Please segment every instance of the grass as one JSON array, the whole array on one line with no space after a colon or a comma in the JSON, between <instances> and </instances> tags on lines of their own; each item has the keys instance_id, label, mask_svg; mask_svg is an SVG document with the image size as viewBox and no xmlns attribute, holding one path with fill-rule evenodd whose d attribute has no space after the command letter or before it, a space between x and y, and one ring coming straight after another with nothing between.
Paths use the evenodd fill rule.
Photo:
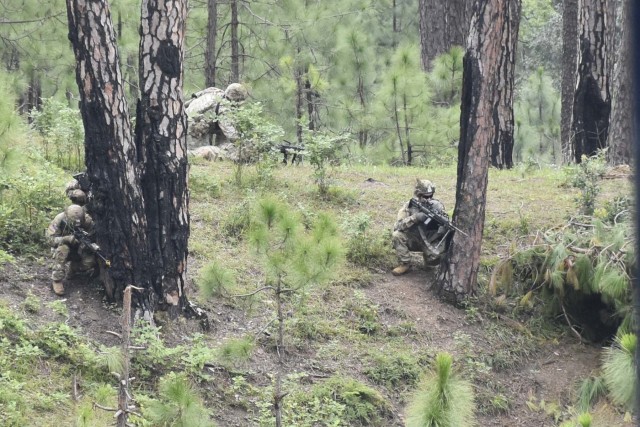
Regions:
<instances>
[{"instance_id":1,"label":"grass","mask_svg":"<svg viewBox=\"0 0 640 427\"><path fill-rule=\"evenodd\" d=\"M274 168L272 185L263 185L254 166L245 167L243 186L236 187L232 163L196 161L191 166L195 186L191 190L190 278L195 281L190 297L209 311L214 330L193 340L188 328L179 323L173 336L168 329L139 331L136 343L146 349L135 352L133 395L159 396L159 380L171 370L188 373L191 383L220 424L270 425L276 330L272 322L274 302L269 296L234 299L233 295L249 293L261 286L260 262L247 237L255 202L267 195L284 202L300 214L307 229L323 211L333 215L346 243L359 224L367 229L351 246L353 261L343 265L332 283L307 290L286 302L297 305L286 314L285 329L288 346L286 413L303 424L312 421L314 413L328 425L400 425L398 414L417 385L417 373L441 350L452 352L468 379L486 380L496 372L503 373L536 356L534 348L545 343L531 338L531 332L506 327L481 308L469 307L458 339L441 342L431 338L430 332L418 331L418 318L389 310L367 294L383 279L378 275L393 266L383 240L388 237L399 207L411 196L416 177L436 182L436 194L451 215L455 205L456 167L423 169L376 166L337 167L333 172L333 183L326 197L320 197L309 165ZM76 404L69 395L69 378L76 369L86 369L100 358L88 350L99 348L89 341L78 342L60 327L51 327L44 356L32 347L0 345L0 362L20 352L39 366L50 366L49 372L40 372L41 378L27 383L21 367L2 364L5 402L14 397L17 408L0 408L0 424L19 413L50 426L66 416L79 420L78 425L104 425L111 416L89 408L92 401L104 401L105 406L114 405L113 380L96 376L84 376L85 396ZM526 172L490 170L481 280L488 282L489 271L517 236L557 226L575 211L576 189L560 185L566 180L561 170L545 169ZM490 414L510 413L521 403L498 386L483 404ZM42 304L30 295L20 308L21 315L56 313L58 319L69 316L65 304ZM599 201L603 203L629 187L614 188L621 183L604 182ZM26 393L44 398L37 405L17 398ZM82 344L82 352L71 351L65 343ZM445 325L454 314L447 314L440 320ZM4 320L0 343L8 323ZM373 238L371 246L361 239ZM475 327L473 335L464 331ZM553 338L566 339L557 333ZM170 405L163 396L161 403Z\"/></svg>"}]
</instances>

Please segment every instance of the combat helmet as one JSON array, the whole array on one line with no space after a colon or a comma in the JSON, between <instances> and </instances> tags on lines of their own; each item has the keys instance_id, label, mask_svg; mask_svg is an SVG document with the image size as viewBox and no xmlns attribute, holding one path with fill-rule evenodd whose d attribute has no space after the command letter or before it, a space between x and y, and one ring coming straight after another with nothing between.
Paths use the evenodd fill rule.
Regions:
<instances>
[{"instance_id":1,"label":"combat helmet","mask_svg":"<svg viewBox=\"0 0 640 427\"><path fill-rule=\"evenodd\" d=\"M85 219L85 213L83 207L75 204L70 204L65 210L65 216L68 223L73 226L78 227L84 225Z\"/></svg>"},{"instance_id":2,"label":"combat helmet","mask_svg":"<svg viewBox=\"0 0 640 427\"><path fill-rule=\"evenodd\" d=\"M69 191L67 194L72 203L76 205L81 205L81 206L86 204L86 196L85 192L80 189L76 189Z\"/></svg>"},{"instance_id":3,"label":"combat helmet","mask_svg":"<svg viewBox=\"0 0 640 427\"><path fill-rule=\"evenodd\" d=\"M417 179L415 188L414 195L423 194L427 196L432 196L435 192L436 186L430 180L422 179Z\"/></svg>"},{"instance_id":4,"label":"combat helmet","mask_svg":"<svg viewBox=\"0 0 640 427\"><path fill-rule=\"evenodd\" d=\"M245 87L238 83L232 83L225 89L225 98L230 101L239 103L243 101L248 97L248 93Z\"/></svg>"}]
</instances>

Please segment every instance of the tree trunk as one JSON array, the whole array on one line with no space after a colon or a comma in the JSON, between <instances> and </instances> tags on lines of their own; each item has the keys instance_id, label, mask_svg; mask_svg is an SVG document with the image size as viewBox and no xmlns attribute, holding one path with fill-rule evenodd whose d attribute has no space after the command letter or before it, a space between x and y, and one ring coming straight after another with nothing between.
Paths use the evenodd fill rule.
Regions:
<instances>
[{"instance_id":1,"label":"tree trunk","mask_svg":"<svg viewBox=\"0 0 640 427\"><path fill-rule=\"evenodd\" d=\"M572 162L574 157L573 152L572 116L573 112L573 103L575 91L577 68L577 61L578 39L577 29L578 23L578 0L564 0L563 5L563 47L561 95L561 134L563 161L566 163Z\"/></svg>"},{"instance_id":2,"label":"tree trunk","mask_svg":"<svg viewBox=\"0 0 640 427\"><path fill-rule=\"evenodd\" d=\"M205 51L205 87L214 87L216 79L216 47L217 25L217 0L208 0L208 14L207 37L207 43Z\"/></svg>"},{"instance_id":3,"label":"tree trunk","mask_svg":"<svg viewBox=\"0 0 640 427\"><path fill-rule=\"evenodd\" d=\"M304 87L305 94L307 106L308 118L308 129L313 132L317 127L315 121L316 116L315 112L314 93L312 88L311 83L308 78L305 78Z\"/></svg>"},{"instance_id":4,"label":"tree trunk","mask_svg":"<svg viewBox=\"0 0 640 427\"><path fill-rule=\"evenodd\" d=\"M303 132L302 121L303 113L304 93L304 89L302 81L302 70L297 65L294 70L296 86L296 98L295 102L296 120L296 132L297 142L299 146L303 146Z\"/></svg>"},{"instance_id":5,"label":"tree trunk","mask_svg":"<svg viewBox=\"0 0 640 427\"><path fill-rule=\"evenodd\" d=\"M506 15L503 28L499 29L501 36L501 43L503 51L499 58L500 62L498 72L499 81L496 94L497 100L496 110L493 116L495 131L495 136L491 148L491 165L501 169L505 168L509 169L513 167L514 125L513 93L514 85L514 75L516 54L521 8L521 0L505 0Z\"/></svg>"},{"instance_id":6,"label":"tree trunk","mask_svg":"<svg viewBox=\"0 0 640 427\"><path fill-rule=\"evenodd\" d=\"M111 266L105 274L107 294L110 298L120 297L126 285L133 284L146 289L153 289L151 254L147 239L147 222L140 180L143 164L138 150L134 142L116 46L116 38L107 3L102 1L80 0L66 0L69 25L69 36L76 59L76 77L79 88L79 104L85 131L85 160L93 197L88 206L96 224L96 241L111 260Z\"/></svg>"},{"instance_id":7,"label":"tree trunk","mask_svg":"<svg viewBox=\"0 0 640 427\"><path fill-rule=\"evenodd\" d=\"M144 165L142 179L142 185L149 228L148 233L151 255L154 262L155 292L147 294L151 308L155 309L156 297L160 297L175 316L185 307L186 299L184 293L188 249L189 221L187 179L188 171L186 139L187 122L183 102L183 64L185 25L187 13L186 0L143 0L141 18L140 71L142 94L138 107L136 133L138 137L139 152L143 153Z\"/></svg>"},{"instance_id":8,"label":"tree trunk","mask_svg":"<svg viewBox=\"0 0 640 427\"><path fill-rule=\"evenodd\" d=\"M608 31L612 31L610 11L607 0L579 0L579 33L578 72L573 104L573 121L572 128L574 135L574 159L579 164L583 155L590 156L595 155L598 150L606 147L611 106L610 90L611 56L610 47L607 42L611 40Z\"/></svg>"},{"instance_id":9,"label":"tree trunk","mask_svg":"<svg viewBox=\"0 0 640 427\"><path fill-rule=\"evenodd\" d=\"M185 303L184 287L189 219L186 183L186 124L182 98L182 71L184 24L186 5L183 0L146 0L142 1L140 59L141 99L138 106L135 141L132 130L111 17L106 1L67 0L70 39L77 62L76 74L80 97L80 106L85 132L85 158L93 199L88 206L95 221L97 242L110 259L111 266L104 275L107 293L110 298L121 298L125 286L133 284L145 290L134 295L136 305L148 319L158 306L179 311Z\"/></svg>"},{"instance_id":10,"label":"tree trunk","mask_svg":"<svg viewBox=\"0 0 640 427\"><path fill-rule=\"evenodd\" d=\"M231 82L240 82L240 76L239 65L240 61L239 46L238 29L239 25L238 18L238 7L237 0L231 0L231 72Z\"/></svg>"},{"instance_id":11,"label":"tree trunk","mask_svg":"<svg viewBox=\"0 0 640 427\"><path fill-rule=\"evenodd\" d=\"M632 78L632 62L633 52L631 42L631 0L623 0L622 21L623 26L613 81L613 92L609 148L607 154L608 163L612 165L625 164L630 165L632 161L633 121L633 104L632 95L634 91L634 84Z\"/></svg>"},{"instance_id":12,"label":"tree trunk","mask_svg":"<svg viewBox=\"0 0 640 427\"><path fill-rule=\"evenodd\" d=\"M456 204L452 220L463 233L456 232L448 238L449 249L441 264L437 280L437 288L441 295L451 301L458 302L475 291L485 216L486 193L488 178L489 155L495 131L493 116L497 102L497 92L500 82L499 71L501 56L505 54L501 44L501 32L508 17L508 9L502 0L488 0L475 3L464 63L461 111L461 133L458 154L458 164L456 198Z\"/></svg>"},{"instance_id":13,"label":"tree trunk","mask_svg":"<svg viewBox=\"0 0 640 427\"><path fill-rule=\"evenodd\" d=\"M455 45L463 46L468 32L469 17L467 11L467 4L469 0L419 0L419 23L422 67L424 71L429 71L433 61L437 56L447 52Z\"/></svg>"}]
</instances>

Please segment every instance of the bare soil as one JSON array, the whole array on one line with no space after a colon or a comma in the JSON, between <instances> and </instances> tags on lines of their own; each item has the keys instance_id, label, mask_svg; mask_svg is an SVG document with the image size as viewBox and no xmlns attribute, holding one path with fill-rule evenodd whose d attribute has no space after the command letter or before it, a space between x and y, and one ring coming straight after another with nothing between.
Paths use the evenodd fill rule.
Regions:
<instances>
[{"instance_id":1,"label":"bare soil","mask_svg":"<svg viewBox=\"0 0 640 427\"><path fill-rule=\"evenodd\" d=\"M575 387L577 382L595 372L599 364L600 347L582 344L568 330L551 339L537 339L536 348L504 369L491 369L476 376L479 412L479 425L535 427L558 425L553 417L575 402ZM416 332L405 339L408 347L432 354L442 351L451 352L459 365L467 358L477 360L489 360L499 352L506 349L494 347L496 328L519 328L519 323L505 318L489 318L481 312L471 316L465 310L453 307L440 301L429 288L434 273L415 268L400 278L387 273L375 274L373 285L360 289L371 302L379 307L380 320L386 328L408 320L414 323ZM119 330L120 308L105 303L100 289L85 284L83 278L67 281L65 297L54 296L50 288L49 271L43 262L23 261L0 270L0 300L29 317L36 325L61 320L49 304L59 299L67 306L69 315L64 321L81 332L88 340L110 346L119 345L118 339L108 331ZM261 329L266 319L258 313L250 316L227 306L207 307L213 326L208 335L212 342L220 342L221 338ZM293 352L287 363L287 369L312 373L311 377L322 378L332 373L342 362L331 360L319 360L311 345L306 351ZM272 370L275 357L273 350L258 346L247 371L256 382L266 382L267 373ZM247 413L237 408L218 407L210 396L207 400L216 407L218 426L243 426L252 425ZM187 332L200 330L196 321L181 322L181 327L168 329L166 341L181 342ZM403 426L403 401L398 395L389 395L394 408L390 426ZM482 401L500 393L508 403L508 410L492 411L490 402ZM23 303L29 294L41 300L41 309L35 314L26 312ZM551 414L541 408L533 409L527 403L540 407L541 402L557 403L559 410ZM468 336L470 348L461 347L461 336ZM229 378L222 376L219 384L211 388L218 391ZM351 355L355 360L345 360L343 365L352 363L355 368L357 355Z\"/></svg>"}]
</instances>

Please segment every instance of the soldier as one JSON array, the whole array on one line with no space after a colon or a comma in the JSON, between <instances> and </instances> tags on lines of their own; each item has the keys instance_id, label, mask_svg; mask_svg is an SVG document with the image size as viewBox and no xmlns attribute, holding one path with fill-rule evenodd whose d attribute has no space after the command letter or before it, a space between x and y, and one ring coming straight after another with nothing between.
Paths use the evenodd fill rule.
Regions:
<instances>
[{"instance_id":1,"label":"soldier","mask_svg":"<svg viewBox=\"0 0 640 427\"><path fill-rule=\"evenodd\" d=\"M224 91L214 87L207 88L194 94L191 100L185 101L185 110L190 118L189 128L190 148L195 148L202 145L219 145L229 142L233 142L239 137L238 132L233 122L226 113L241 104L248 96L246 88L238 83L232 83ZM213 113L213 121L204 116L208 112Z\"/></svg>"},{"instance_id":2,"label":"soldier","mask_svg":"<svg viewBox=\"0 0 640 427\"><path fill-rule=\"evenodd\" d=\"M410 268L411 251L422 252L425 267L433 266L438 262L445 250L445 242L442 241L446 231L445 227L430 218L423 212L412 206L408 202L399 210L392 237L392 242L399 260L399 264L391 273L397 276L407 273ZM439 200L433 198L435 191L435 185L429 180L418 179L414 191L414 196L421 204L429 207L443 216L448 218L443 205Z\"/></svg>"},{"instance_id":3,"label":"soldier","mask_svg":"<svg viewBox=\"0 0 640 427\"><path fill-rule=\"evenodd\" d=\"M46 233L53 250L52 283L53 292L57 295L64 295L64 289L63 280L75 274L83 274L89 277L94 277L98 271L94 253L100 248L94 243L89 247L84 243L80 243L74 235L73 229L81 229L91 235L93 231L93 222L82 206L72 204L66 208L64 212L58 214L50 224ZM69 265L67 270L67 261Z\"/></svg>"}]
</instances>

